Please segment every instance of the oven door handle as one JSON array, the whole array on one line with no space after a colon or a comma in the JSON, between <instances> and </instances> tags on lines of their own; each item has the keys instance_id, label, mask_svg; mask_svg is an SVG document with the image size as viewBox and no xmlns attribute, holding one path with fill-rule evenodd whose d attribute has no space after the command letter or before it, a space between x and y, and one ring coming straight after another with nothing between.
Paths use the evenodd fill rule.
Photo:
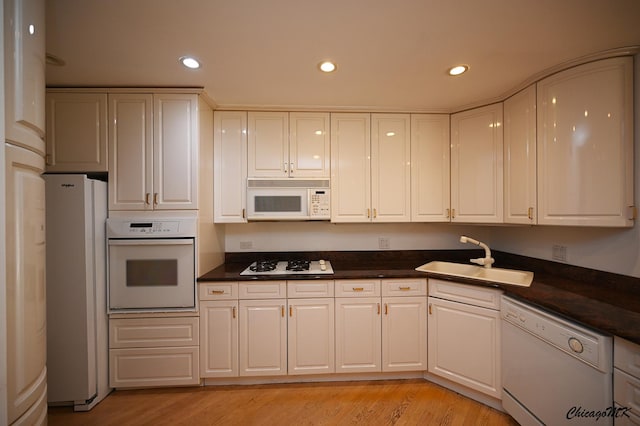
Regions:
<instances>
[{"instance_id":1,"label":"oven door handle","mask_svg":"<svg viewBox=\"0 0 640 426\"><path fill-rule=\"evenodd\" d=\"M108 239L108 245L113 246L152 245L172 246L181 245L193 245L194 241L191 237L186 239L121 239Z\"/></svg>"}]
</instances>

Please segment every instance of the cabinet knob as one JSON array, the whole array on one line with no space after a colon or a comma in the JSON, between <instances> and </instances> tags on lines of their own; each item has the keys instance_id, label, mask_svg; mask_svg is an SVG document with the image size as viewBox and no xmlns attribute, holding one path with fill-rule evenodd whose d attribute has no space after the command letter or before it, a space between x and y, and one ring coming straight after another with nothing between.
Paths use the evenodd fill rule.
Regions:
<instances>
[{"instance_id":1,"label":"cabinet knob","mask_svg":"<svg viewBox=\"0 0 640 426\"><path fill-rule=\"evenodd\" d=\"M234 318L235 320L236 316L236 308L235 305L232 309L232 318Z\"/></svg>"}]
</instances>

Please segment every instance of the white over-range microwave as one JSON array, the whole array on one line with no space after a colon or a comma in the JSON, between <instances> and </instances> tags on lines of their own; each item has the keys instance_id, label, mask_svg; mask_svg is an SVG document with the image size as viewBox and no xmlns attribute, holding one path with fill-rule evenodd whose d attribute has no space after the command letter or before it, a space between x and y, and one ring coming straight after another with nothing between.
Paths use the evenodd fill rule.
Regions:
<instances>
[{"instance_id":1,"label":"white over-range microwave","mask_svg":"<svg viewBox=\"0 0 640 426\"><path fill-rule=\"evenodd\" d=\"M329 179L304 179L286 178L284 179L247 179L247 220L330 220L330 194Z\"/></svg>"}]
</instances>

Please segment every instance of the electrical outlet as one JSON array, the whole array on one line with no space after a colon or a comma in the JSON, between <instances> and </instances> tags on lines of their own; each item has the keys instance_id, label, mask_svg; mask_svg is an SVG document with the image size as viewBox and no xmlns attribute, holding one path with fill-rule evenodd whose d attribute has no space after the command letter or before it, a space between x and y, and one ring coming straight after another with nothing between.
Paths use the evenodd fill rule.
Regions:
<instances>
[{"instance_id":1,"label":"electrical outlet","mask_svg":"<svg viewBox=\"0 0 640 426\"><path fill-rule=\"evenodd\" d=\"M252 241L241 241L240 244L240 249L251 249L253 248L253 244Z\"/></svg>"},{"instance_id":2,"label":"electrical outlet","mask_svg":"<svg viewBox=\"0 0 640 426\"><path fill-rule=\"evenodd\" d=\"M379 237L378 241L379 245L379 249L389 249L390 247L390 239L387 237Z\"/></svg>"},{"instance_id":3,"label":"electrical outlet","mask_svg":"<svg viewBox=\"0 0 640 426\"><path fill-rule=\"evenodd\" d=\"M553 245L552 248L552 260L563 262L567 262L567 247L562 245Z\"/></svg>"}]
</instances>

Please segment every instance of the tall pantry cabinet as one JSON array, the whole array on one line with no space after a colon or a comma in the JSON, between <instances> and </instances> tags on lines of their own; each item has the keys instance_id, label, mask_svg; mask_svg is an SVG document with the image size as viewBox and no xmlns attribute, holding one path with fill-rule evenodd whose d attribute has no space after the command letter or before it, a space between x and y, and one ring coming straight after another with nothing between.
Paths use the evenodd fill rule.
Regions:
<instances>
[{"instance_id":1,"label":"tall pantry cabinet","mask_svg":"<svg viewBox=\"0 0 640 426\"><path fill-rule=\"evenodd\" d=\"M2 177L5 191L4 214L5 251L0 250L6 262L2 282L6 288L5 304L0 311L6 319L6 335L0 333L0 347L4 352L0 357L2 368L0 377L6 378L6 394L0 391L0 424L46 424L47 404L46 377L45 244L44 181L40 175L44 170L45 145L43 139L45 131L44 92L45 50L44 27L44 0L9 0L4 2L4 112L5 116L4 143L2 149L4 160Z\"/></svg>"}]
</instances>

